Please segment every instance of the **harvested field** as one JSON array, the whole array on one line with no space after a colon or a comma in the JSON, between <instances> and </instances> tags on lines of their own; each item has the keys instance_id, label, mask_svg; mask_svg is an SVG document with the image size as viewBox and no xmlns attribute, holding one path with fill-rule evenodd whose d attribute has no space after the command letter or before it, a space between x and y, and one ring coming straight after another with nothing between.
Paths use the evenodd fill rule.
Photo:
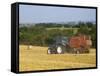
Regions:
<instances>
[{"instance_id":1,"label":"harvested field","mask_svg":"<svg viewBox=\"0 0 100 76\"><path fill-rule=\"evenodd\" d=\"M92 48L91 50L90 48L90 53L88 54L47 54L47 51L48 47L32 46L32 48L31 49L27 49L28 46L24 45L20 45L20 46L19 50L20 48L19 54L20 58L19 56L19 70L22 71L30 71L39 70L43 70L58 69L63 69L78 68L82 68L91 67L95 67L96 65L96 54L95 52L96 50Z\"/></svg>"}]
</instances>

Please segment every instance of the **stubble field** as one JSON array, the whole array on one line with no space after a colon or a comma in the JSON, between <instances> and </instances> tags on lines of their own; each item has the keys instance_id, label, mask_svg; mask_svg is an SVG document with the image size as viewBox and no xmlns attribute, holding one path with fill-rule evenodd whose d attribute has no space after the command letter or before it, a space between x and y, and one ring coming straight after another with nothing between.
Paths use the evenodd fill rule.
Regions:
<instances>
[{"instance_id":1,"label":"stubble field","mask_svg":"<svg viewBox=\"0 0 100 76\"><path fill-rule=\"evenodd\" d=\"M96 50L92 48L91 50L90 48L90 53L88 54L47 54L47 51L48 47L32 46L32 48L30 49L28 49L28 46L24 45L20 45L19 48L19 71L31 71L40 70L44 70L59 69L63 69L78 68L82 68L91 67L95 67L96 65Z\"/></svg>"}]
</instances>

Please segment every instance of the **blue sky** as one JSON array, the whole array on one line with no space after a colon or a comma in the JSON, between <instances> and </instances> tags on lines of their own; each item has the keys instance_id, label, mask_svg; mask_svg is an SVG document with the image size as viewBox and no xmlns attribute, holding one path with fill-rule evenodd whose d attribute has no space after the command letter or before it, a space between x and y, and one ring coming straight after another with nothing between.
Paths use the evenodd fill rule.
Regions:
<instances>
[{"instance_id":1,"label":"blue sky","mask_svg":"<svg viewBox=\"0 0 100 76\"><path fill-rule=\"evenodd\" d=\"M94 9L78 8L74 8L70 7L72 8L64 7L59 7L45 6L28 5L20 5L19 8L19 23L45 23L43 22L48 23L52 23L50 22L57 23L64 22L68 23L66 22L72 22L70 21L74 22L85 21L83 22L91 21L89 22L94 21L95 21L96 15L96 10Z\"/></svg>"}]
</instances>

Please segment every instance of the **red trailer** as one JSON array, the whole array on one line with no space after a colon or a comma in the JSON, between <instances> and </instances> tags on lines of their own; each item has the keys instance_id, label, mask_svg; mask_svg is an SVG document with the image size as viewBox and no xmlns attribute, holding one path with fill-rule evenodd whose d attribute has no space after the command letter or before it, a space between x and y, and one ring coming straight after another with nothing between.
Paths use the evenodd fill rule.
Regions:
<instances>
[{"instance_id":1,"label":"red trailer","mask_svg":"<svg viewBox=\"0 0 100 76\"><path fill-rule=\"evenodd\" d=\"M78 36L74 36L70 38L69 43L70 48L73 48L73 51L77 53L89 53L89 49L92 44L91 37L89 36L84 35L80 35Z\"/></svg>"}]
</instances>

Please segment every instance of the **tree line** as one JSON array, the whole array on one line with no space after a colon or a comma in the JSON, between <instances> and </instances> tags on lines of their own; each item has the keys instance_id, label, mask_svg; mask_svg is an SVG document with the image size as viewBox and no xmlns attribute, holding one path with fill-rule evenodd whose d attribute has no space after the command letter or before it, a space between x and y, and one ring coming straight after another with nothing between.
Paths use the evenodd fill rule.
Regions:
<instances>
[{"instance_id":1,"label":"tree line","mask_svg":"<svg viewBox=\"0 0 100 76\"><path fill-rule=\"evenodd\" d=\"M53 42L54 37L59 36L65 36L70 37L78 34L79 33L89 35L91 36L92 42L93 43L92 47L96 47L96 25L94 23L90 22L80 22L76 24L74 23L63 24L51 23L36 23L38 24L27 26L29 25L25 26L24 25L21 27L19 27L19 42L20 44L29 45L43 46L47 46ZM49 30L46 28L50 28ZM54 28L56 29L53 29Z\"/></svg>"}]
</instances>

